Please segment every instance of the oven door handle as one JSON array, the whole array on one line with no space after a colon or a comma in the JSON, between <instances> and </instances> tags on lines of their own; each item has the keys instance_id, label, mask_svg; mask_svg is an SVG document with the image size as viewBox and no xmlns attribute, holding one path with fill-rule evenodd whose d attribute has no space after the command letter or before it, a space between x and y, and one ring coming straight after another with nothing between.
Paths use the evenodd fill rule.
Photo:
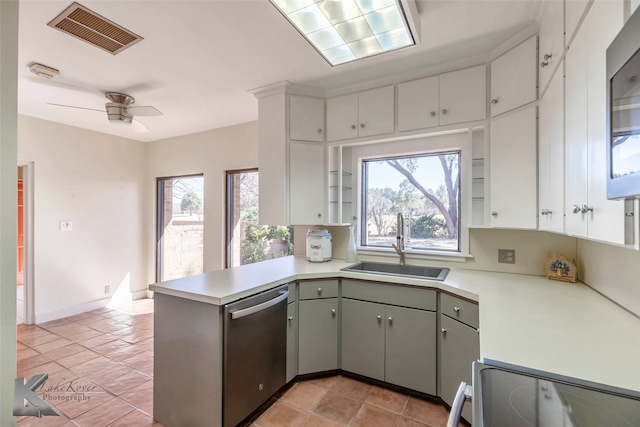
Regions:
<instances>
[{"instance_id":1,"label":"oven door handle","mask_svg":"<svg viewBox=\"0 0 640 427\"><path fill-rule=\"evenodd\" d=\"M446 427L457 427L459 423L461 416L465 401L470 401L472 397L472 390L471 386L467 385L466 382L461 382L456 393L451 409L449 417L447 421Z\"/></svg>"},{"instance_id":2,"label":"oven door handle","mask_svg":"<svg viewBox=\"0 0 640 427\"><path fill-rule=\"evenodd\" d=\"M266 309L275 305L288 298L289 293L288 291L284 291L277 297L262 303L243 309L235 311L231 313L231 318L236 319L244 317Z\"/></svg>"}]
</instances>

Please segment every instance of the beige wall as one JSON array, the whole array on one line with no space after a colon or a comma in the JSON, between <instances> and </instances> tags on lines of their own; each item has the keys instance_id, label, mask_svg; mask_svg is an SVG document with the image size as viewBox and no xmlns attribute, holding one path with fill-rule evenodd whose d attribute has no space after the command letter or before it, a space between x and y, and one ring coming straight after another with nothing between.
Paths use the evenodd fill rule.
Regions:
<instances>
[{"instance_id":1,"label":"beige wall","mask_svg":"<svg viewBox=\"0 0 640 427\"><path fill-rule=\"evenodd\" d=\"M18 161L33 162L34 186L34 308L36 324L107 304L109 296L129 297L132 292L145 291L147 284L145 265L148 251L145 238L148 209L144 202L150 189L146 187L147 144L25 116L18 116ZM60 220L72 221L72 231L60 231ZM110 286L110 293L105 296L105 286Z\"/></svg>"},{"instance_id":2,"label":"beige wall","mask_svg":"<svg viewBox=\"0 0 640 427\"><path fill-rule=\"evenodd\" d=\"M156 178L204 173L204 270L209 271L224 268L225 244L225 171L258 167L258 130L257 121L200 133L149 143L149 165L146 185L153 190L156 184ZM147 246L150 250L147 259L147 283L155 283L155 247L156 243L155 218L155 191L151 191L146 200L146 205L151 213L147 222Z\"/></svg>"}]
</instances>

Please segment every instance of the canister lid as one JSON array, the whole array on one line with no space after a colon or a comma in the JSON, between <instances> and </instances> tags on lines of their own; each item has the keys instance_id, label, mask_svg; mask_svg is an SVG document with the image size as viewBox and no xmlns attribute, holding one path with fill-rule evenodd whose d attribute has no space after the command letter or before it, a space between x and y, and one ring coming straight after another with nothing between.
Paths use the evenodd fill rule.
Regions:
<instances>
[{"instance_id":1,"label":"canister lid","mask_svg":"<svg viewBox=\"0 0 640 427\"><path fill-rule=\"evenodd\" d=\"M308 229L307 234L308 237L331 237L331 233L325 228L315 226Z\"/></svg>"}]
</instances>

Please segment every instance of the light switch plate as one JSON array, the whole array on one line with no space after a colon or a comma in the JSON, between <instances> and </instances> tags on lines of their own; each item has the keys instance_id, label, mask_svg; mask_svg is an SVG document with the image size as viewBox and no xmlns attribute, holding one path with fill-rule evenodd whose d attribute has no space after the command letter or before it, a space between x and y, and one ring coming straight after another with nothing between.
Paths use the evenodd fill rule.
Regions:
<instances>
[{"instance_id":1,"label":"light switch plate","mask_svg":"<svg viewBox=\"0 0 640 427\"><path fill-rule=\"evenodd\" d=\"M61 221L60 222L60 231L71 231L72 229L72 221L68 220L63 220Z\"/></svg>"},{"instance_id":2,"label":"light switch plate","mask_svg":"<svg viewBox=\"0 0 640 427\"><path fill-rule=\"evenodd\" d=\"M515 264L515 250L509 249L498 249L498 262L501 263Z\"/></svg>"}]
</instances>

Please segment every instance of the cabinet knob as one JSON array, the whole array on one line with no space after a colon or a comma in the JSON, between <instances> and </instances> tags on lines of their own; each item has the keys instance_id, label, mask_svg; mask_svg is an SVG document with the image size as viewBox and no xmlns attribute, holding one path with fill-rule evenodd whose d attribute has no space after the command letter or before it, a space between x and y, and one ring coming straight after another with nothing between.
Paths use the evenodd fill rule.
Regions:
<instances>
[{"instance_id":1,"label":"cabinet knob","mask_svg":"<svg viewBox=\"0 0 640 427\"><path fill-rule=\"evenodd\" d=\"M459 307L455 307L453 308L454 312L458 313L460 312L460 308Z\"/></svg>"},{"instance_id":2,"label":"cabinet knob","mask_svg":"<svg viewBox=\"0 0 640 427\"><path fill-rule=\"evenodd\" d=\"M448 110L447 109L443 109L442 112L443 114L447 114L448 112Z\"/></svg>"},{"instance_id":3,"label":"cabinet knob","mask_svg":"<svg viewBox=\"0 0 640 427\"><path fill-rule=\"evenodd\" d=\"M436 115L436 112L435 111L431 111L430 114L432 117Z\"/></svg>"},{"instance_id":4,"label":"cabinet knob","mask_svg":"<svg viewBox=\"0 0 640 427\"><path fill-rule=\"evenodd\" d=\"M447 331L446 328L442 328L441 330L442 334L446 334Z\"/></svg>"},{"instance_id":5,"label":"cabinet knob","mask_svg":"<svg viewBox=\"0 0 640 427\"><path fill-rule=\"evenodd\" d=\"M392 317L388 317L388 322L391 324L393 320L393 318Z\"/></svg>"},{"instance_id":6,"label":"cabinet knob","mask_svg":"<svg viewBox=\"0 0 640 427\"><path fill-rule=\"evenodd\" d=\"M493 217L497 217L498 216L498 212L496 211L492 211L491 214Z\"/></svg>"},{"instance_id":7,"label":"cabinet knob","mask_svg":"<svg viewBox=\"0 0 640 427\"><path fill-rule=\"evenodd\" d=\"M322 129L320 128L318 128L317 131L317 133L322 133Z\"/></svg>"},{"instance_id":8,"label":"cabinet knob","mask_svg":"<svg viewBox=\"0 0 640 427\"><path fill-rule=\"evenodd\" d=\"M377 317L376 315L376 319L379 321L381 321L382 317L383 316L378 315Z\"/></svg>"},{"instance_id":9,"label":"cabinet knob","mask_svg":"<svg viewBox=\"0 0 640 427\"><path fill-rule=\"evenodd\" d=\"M547 61L552 58L552 54L545 54L543 58L546 62Z\"/></svg>"},{"instance_id":10,"label":"cabinet knob","mask_svg":"<svg viewBox=\"0 0 640 427\"><path fill-rule=\"evenodd\" d=\"M322 288L318 288L317 290L318 294L321 294L322 292Z\"/></svg>"},{"instance_id":11,"label":"cabinet knob","mask_svg":"<svg viewBox=\"0 0 640 427\"><path fill-rule=\"evenodd\" d=\"M321 218L322 216L321 212L320 214L319 212L317 215L318 218Z\"/></svg>"},{"instance_id":12,"label":"cabinet knob","mask_svg":"<svg viewBox=\"0 0 640 427\"><path fill-rule=\"evenodd\" d=\"M336 313L336 309L334 308L332 310L331 308L331 313L334 317Z\"/></svg>"},{"instance_id":13,"label":"cabinet knob","mask_svg":"<svg viewBox=\"0 0 640 427\"><path fill-rule=\"evenodd\" d=\"M549 64L549 62L547 61L543 61L540 63L540 67L543 68L547 67Z\"/></svg>"},{"instance_id":14,"label":"cabinet knob","mask_svg":"<svg viewBox=\"0 0 640 427\"><path fill-rule=\"evenodd\" d=\"M356 125L354 124L352 124L351 127L351 129L355 130L356 129Z\"/></svg>"},{"instance_id":15,"label":"cabinet knob","mask_svg":"<svg viewBox=\"0 0 640 427\"><path fill-rule=\"evenodd\" d=\"M572 207L572 211L575 215L576 214L580 212L580 207L577 205L573 205Z\"/></svg>"},{"instance_id":16,"label":"cabinet knob","mask_svg":"<svg viewBox=\"0 0 640 427\"><path fill-rule=\"evenodd\" d=\"M293 316L289 316L288 319L290 321L294 320L293 319Z\"/></svg>"},{"instance_id":17,"label":"cabinet knob","mask_svg":"<svg viewBox=\"0 0 640 427\"><path fill-rule=\"evenodd\" d=\"M365 126L364 122L363 124L362 122L360 125L360 128L364 128Z\"/></svg>"},{"instance_id":18,"label":"cabinet knob","mask_svg":"<svg viewBox=\"0 0 640 427\"><path fill-rule=\"evenodd\" d=\"M497 98L493 98L492 100L491 98L491 104L496 104L498 103L498 99Z\"/></svg>"}]
</instances>

